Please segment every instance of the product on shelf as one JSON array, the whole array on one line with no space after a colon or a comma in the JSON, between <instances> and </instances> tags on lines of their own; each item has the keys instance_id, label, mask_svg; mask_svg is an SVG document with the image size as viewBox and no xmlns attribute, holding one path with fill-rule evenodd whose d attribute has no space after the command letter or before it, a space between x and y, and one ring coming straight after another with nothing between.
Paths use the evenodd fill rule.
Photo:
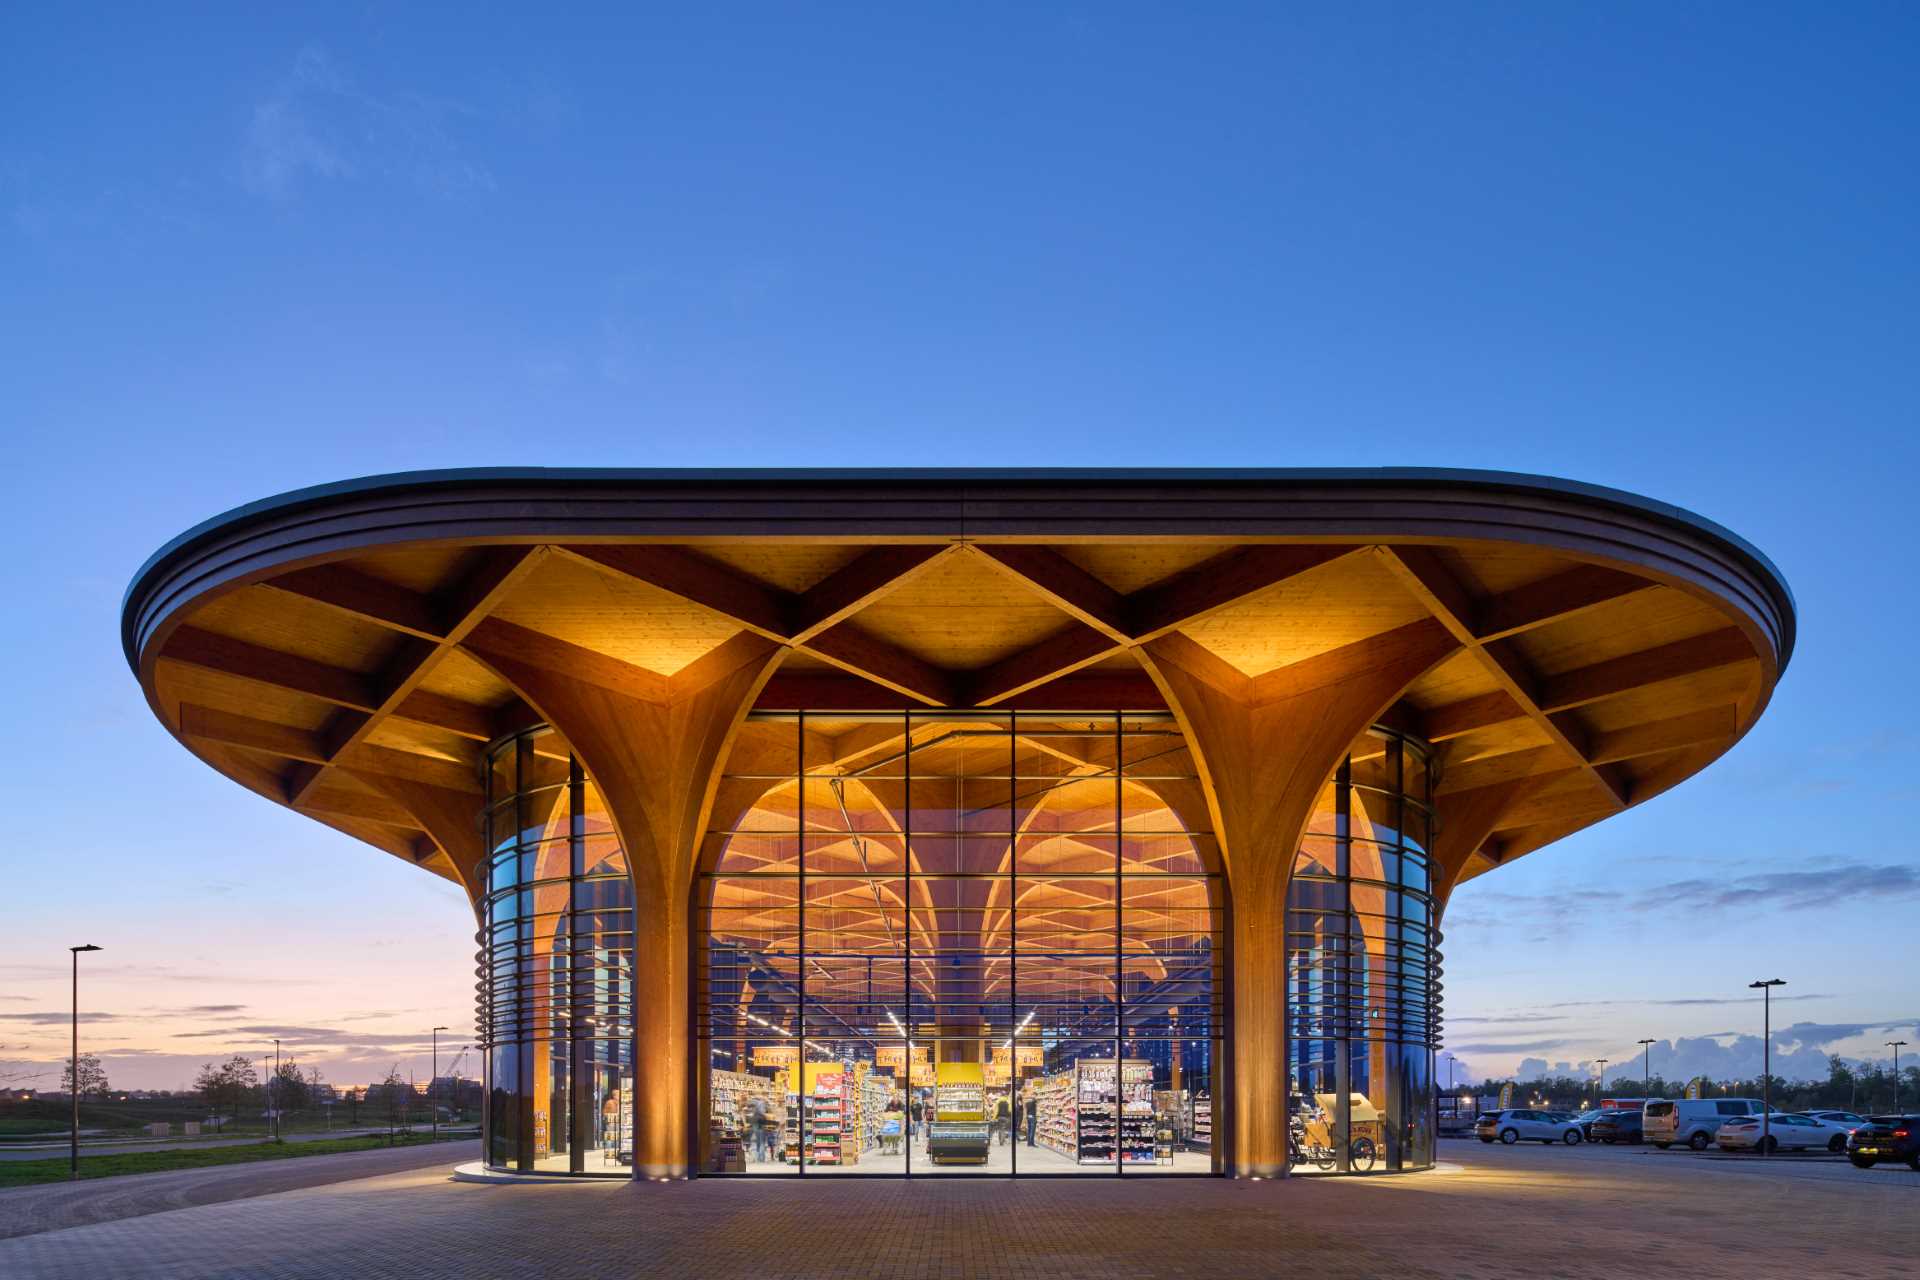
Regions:
<instances>
[{"instance_id":1,"label":"product on shelf","mask_svg":"<svg viewBox=\"0 0 1920 1280\"><path fill-rule=\"evenodd\" d=\"M849 1107L849 1094L855 1074L841 1062L799 1063L800 1090L788 1092L784 1157L790 1164L804 1158L809 1165L834 1165L858 1163L857 1102ZM849 1135L853 1141L842 1144Z\"/></svg>"},{"instance_id":2,"label":"product on shelf","mask_svg":"<svg viewBox=\"0 0 1920 1280\"><path fill-rule=\"evenodd\" d=\"M1099 1165L1121 1163L1152 1163L1157 1129L1152 1098L1153 1065L1143 1060L1125 1060L1117 1065L1112 1059L1083 1059L1061 1074L1031 1083L1028 1087L1038 1107L1036 1141L1083 1165Z\"/></svg>"},{"instance_id":3,"label":"product on shelf","mask_svg":"<svg viewBox=\"0 0 1920 1280\"><path fill-rule=\"evenodd\" d=\"M714 1067L710 1072L709 1103L710 1125L728 1136L748 1137L753 1104L757 1100L771 1119L778 1122L786 1104L786 1085L773 1078Z\"/></svg>"}]
</instances>

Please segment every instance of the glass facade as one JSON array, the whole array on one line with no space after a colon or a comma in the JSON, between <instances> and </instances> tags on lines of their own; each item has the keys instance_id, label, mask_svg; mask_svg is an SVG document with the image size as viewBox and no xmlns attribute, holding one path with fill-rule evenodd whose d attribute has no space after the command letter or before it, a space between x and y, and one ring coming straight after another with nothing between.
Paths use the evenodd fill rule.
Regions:
<instances>
[{"instance_id":1,"label":"glass facade","mask_svg":"<svg viewBox=\"0 0 1920 1280\"><path fill-rule=\"evenodd\" d=\"M754 716L743 727L718 788L696 901L703 958L695 1000L699 1052L711 1063L702 1100L701 1170L709 1174L1211 1173L1216 1167L1211 1120L1225 1027L1218 861L1192 759L1177 725L1168 716L941 712L865 716L823 713Z\"/></svg>"},{"instance_id":2,"label":"glass facade","mask_svg":"<svg viewBox=\"0 0 1920 1280\"><path fill-rule=\"evenodd\" d=\"M601 797L559 734L542 727L493 744L486 755L486 803L483 820L489 866L479 934L478 1023L485 1060L484 1152L488 1167L527 1173L625 1174L632 1164L633 892L625 857Z\"/></svg>"},{"instance_id":3,"label":"glass facade","mask_svg":"<svg viewBox=\"0 0 1920 1280\"><path fill-rule=\"evenodd\" d=\"M741 727L717 785L693 896L696 1167L702 1174L1126 1175L1219 1173L1227 1024L1226 887L1193 757L1170 715L919 711L904 713L754 713ZM633 1162L633 890L624 853L599 792L559 733L540 727L494 743L486 754L484 830L490 859L479 941L479 1019L486 1066L485 1161L513 1172L630 1175ZM1429 866L1433 777L1426 746L1379 727L1362 736L1320 796L1295 861L1287 912L1287 1063L1294 1173L1384 1173L1430 1168L1434 1162L1433 1070L1440 978Z\"/></svg>"},{"instance_id":4,"label":"glass facade","mask_svg":"<svg viewBox=\"0 0 1920 1280\"><path fill-rule=\"evenodd\" d=\"M1289 1073L1292 1167L1296 1174L1398 1172L1430 1168L1434 1161L1433 1047L1439 1030L1440 972L1430 866L1433 773L1427 747L1405 736L1378 727L1362 737L1320 797L1298 854L1289 888L1287 934Z\"/></svg>"}]
</instances>

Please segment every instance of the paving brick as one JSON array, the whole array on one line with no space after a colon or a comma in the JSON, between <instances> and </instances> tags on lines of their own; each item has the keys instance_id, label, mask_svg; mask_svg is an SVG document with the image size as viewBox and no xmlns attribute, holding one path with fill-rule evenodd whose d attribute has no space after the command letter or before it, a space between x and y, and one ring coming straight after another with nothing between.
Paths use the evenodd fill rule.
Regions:
<instances>
[{"instance_id":1,"label":"paving brick","mask_svg":"<svg viewBox=\"0 0 1920 1280\"><path fill-rule=\"evenodd\" d=\"M449 1182L444 1169L407 1171L0 1240L0 1277L461 1277L751 1277L760 1280L940 1280L992 1276L1022 1280L1304 1276L1319 1280L1371 1277L1616 1277L1911 1276L1920 1242L1920 1177L1901 1170L1855 1171L1834 1162L1726 1160L1609 1149L1510 1150L1449 1143L1442 1153L1460 1171L1408 1176L1249 1183L1210 1179L959 1180L707 1179L689 1183L498 1186Z\"/></svg>"}]
</instances>

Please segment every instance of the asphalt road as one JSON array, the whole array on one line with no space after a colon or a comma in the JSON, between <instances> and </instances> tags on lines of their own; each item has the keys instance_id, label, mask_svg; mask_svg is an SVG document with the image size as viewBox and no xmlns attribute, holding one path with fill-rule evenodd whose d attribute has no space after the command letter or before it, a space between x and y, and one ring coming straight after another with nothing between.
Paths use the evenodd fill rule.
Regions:
<instances>
[{"instance_id":1,"label":"asphalt road","mask_svg":"<svg viewBox=\"0 0 1920 1280\"><path fill-rule=\"evenodd\" d=\"M257 1136L227 1138L115 1139L81 1140L81 1156L179 1150L190 1150L261 1143L267 1139ZM60 1158L68 1154L71 1145L66 1141L0 1145L0 1160L12 1161ZM343 1128L330 1131L291 1133L284 1138L289 1144L386 1133L386 1126L377 1127Z\"/></svg>"},{"instance_id":2,"label":"asphalt road","mask_svg":"<svg viewBox=\"0 0 1920 1280\"><path fill-rule=\"evenodd\" d=\"M474 1140L277 1160L168 1172L139 1174L0 1190L0 1239L111 1221L426 1168L448 1168L480 1157L480 1143Z\"/></svg>"},{"instance_id":3,"label":"asphalt road","mask_svg":"<svg viewBox=\"0 0 1920 1280\"><path fill-rule=\"evenodd\" d=\"M1899 1185L1920 1193L1920 1175L1901 1165L1882 1165L1866 1171L1854 1169L1844 1156L1825 1153L1781 1152L1768 1157L1724 1152L1714 1149L1698 1153L1678 1147L1663 1151L1647 1146L1625 1146L1584 1143L1574 1147L1523 1143L1510 1147L1469 1139L1443 1141L1438 1148L1440 1161L1468 1164L1479 1170L1507 1167L1575 1172L1591 1167L1628 1172L1638 1169L1662 1176L1695 1170L1702 1176L1733 1176L1864 1185ZM1857 1180L1872 1178L1872 1184L1862 1184Z\"/></svg>"}]
</instances>

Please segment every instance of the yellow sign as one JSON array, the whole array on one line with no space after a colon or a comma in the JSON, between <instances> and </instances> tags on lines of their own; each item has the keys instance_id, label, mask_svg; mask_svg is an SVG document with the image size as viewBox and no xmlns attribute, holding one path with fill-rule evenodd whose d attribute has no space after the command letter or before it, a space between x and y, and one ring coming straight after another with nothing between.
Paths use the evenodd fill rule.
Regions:
<instances>
[{"instance_id":1,"label":"yellow sign","mask_svg":"<svg viewBox=\"0 0 1920 1280\"><path fill-rule=\"evenodd\" d=\"M875 1066L879 1069L892 1071L896 1074L904 1073L907 1063L907 1049L899 1045L877 1046L875 1053ZM914 1076L923 1081L932 1075L927 1046L914 1045L912 1049L912 1061Z\"/></svg>"},{"instance_id":2,"label":"yellow sign","mask_svg":"<svg viewBox=\"0 0 1920 1280\"><path fill-rule=\"evenodd\" d=\"M1499 1109L1504 1110L1511 1107L1514 1090L1514 1082L1506 1082L1500 1090L1498 1105Z\"/></svg>"},{"instance_id":3,"label":"yellow sign","mask_svg":"<svg viewBox=\"0 0 1920 1280\"><path fill-rule=\"evenodd\" d=\"M753 1062L755 1066L776 1067L785 1067L793 1065L799 1061L799 1048L795 1045L756 1045L753 1051Z\"/></svg>"},{"instance_id":4,"label":"yellow sign","mask_svg":"<svg viewBox=\"0 0 1920 1280\"><path fill-rule=\"evenodd\" d=\"M1698 1076L1690 1080L1685 1089L1684 1099L1695 1100L1703 1098L1707 1082L1706 1077Z\"/></svg>"}]
</instances>

